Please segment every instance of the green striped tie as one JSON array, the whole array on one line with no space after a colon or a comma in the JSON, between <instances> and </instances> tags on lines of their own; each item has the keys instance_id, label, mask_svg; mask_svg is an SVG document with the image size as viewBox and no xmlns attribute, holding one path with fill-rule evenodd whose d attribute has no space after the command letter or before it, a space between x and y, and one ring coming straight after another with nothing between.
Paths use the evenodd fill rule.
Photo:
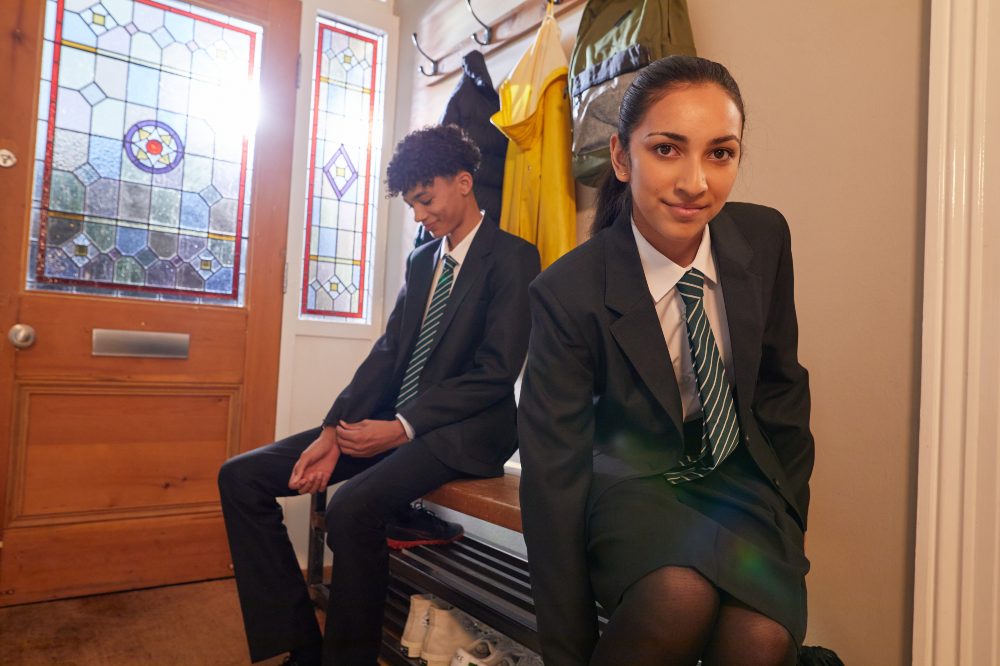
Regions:
<instances>
[{"instance_id":1,"label":"green striped tie","mask_svg":"<svg viewBox=\"0 0 1000 666\"><path fill-rule=\"evenodd\" d=\"M453 282L454 268L458 263L447 253L444 257L444 265L433 294L430 305L424 319L413 351L408 364L396 403L397 409L416 395L420 376L429 355L432 344L441 319L445 310Z\"/></svg>"},{"instance_id":2,"label":"green striped tie","mask_svg":"<svg viewBox=\"0 0 1000 666\"><path fill-rule=\"evenodd\" d=\"M685 305L688 336L703 414L703 431L700 450L687 455L676 468L665 473L667 480L676 483L704 477L719 465L735 449L740 437L740 430L730 386L725 374L725 368L703 305L704 285L704 275L692 267L676 285Z\"/></svg>"}]
</instances>

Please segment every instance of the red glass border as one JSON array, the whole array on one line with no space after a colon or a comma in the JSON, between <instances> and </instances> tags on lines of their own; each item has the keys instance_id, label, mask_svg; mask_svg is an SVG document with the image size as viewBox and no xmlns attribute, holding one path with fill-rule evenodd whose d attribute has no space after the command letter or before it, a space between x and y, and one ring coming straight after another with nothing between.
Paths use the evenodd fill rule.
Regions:
<instances>
[{"instance_id":1,"label":"red glass border","mask_svg":"<svg viewBox=\"0 0 1000 666\"><path fill-rule=\"evenodd\" d=\"M109 282L44 276L45 258L52 172L52 163L55 126L54 122L58 95L58 80L65 0L57 0L55 31L53 38L53 55L47 125L47 134L42 193L40 204L40 221L36 275L36 281L40 283L95 287L103 289L170 295L179 295L230 300L238 298L242 255L244 202L249 144L249 136L244 134L242 150L234 253L232 290L228 293L224 293L179 289L169 289ZM162 4L153 0L132 0L135 2L184 16L249 36L250 43L248 77L252 80L256 55L256 33L221 21Z\"/></svg>"},{"instance_id":2,"label":"red glass border","mask_svg":"<svg viewBox=\"0 0 1000 666\"><path fill-rule=\"evenodd\" d=\"M371 178L372 132L374 126L378 55L378 40L321 22L317 34L317 41L311 129L308 199L307 205L302 284L301 314L344 317L345 318L360 319L364 317L364 291L367 274L366 270ZM324 29L371 44L373 49L368 134L364 179L364 200L362 212L362 229L358 307L356 311L325 310L308 307L308 298L310 263L310 251L313 221L314 190L316 177L315 170L317 134L319 110L319 97Z\"/></svg>"}]
</instances>

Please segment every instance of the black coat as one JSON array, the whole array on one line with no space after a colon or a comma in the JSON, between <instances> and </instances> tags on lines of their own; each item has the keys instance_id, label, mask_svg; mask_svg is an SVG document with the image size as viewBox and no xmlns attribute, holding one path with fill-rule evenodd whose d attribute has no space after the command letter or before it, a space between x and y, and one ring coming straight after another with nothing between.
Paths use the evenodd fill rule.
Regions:
<instances>
[{"instance_id":1,"label":"black coat","mask_svg":"<svg viewBox=\"0 0 1000 666\"><path fill-rule=\"evenodd\" d=\"M490 119L500 108L499 96L494 89L482 52L472 50L463 58L463 75L451 96L440 123L460 126L481 151L480 167L474 175L474 191L478 204L486 213L486 219L499 223L501 211L505 161L508 143L508 138L492 124ZM433 237L421 229L417 236L416 246L429 241Z\"/></svg>"},{"instance_id":2,"label":"black coat","mask_svg":"<svg viewBox=\"0 0 1000 666\"><path fill-rule=\"evenodd\" d=\"M480 207L486 211L487 217L499 222L501 209L505 161L508 143L508 138L492 124L490 119L500 108L499 96L494 88L482 52L472 51L463 58L463 76L453 92L441 121L442 124L455 124L462 128L480 149L482 159L474 180L474 192Z\"/></svg>"}]
</instances>

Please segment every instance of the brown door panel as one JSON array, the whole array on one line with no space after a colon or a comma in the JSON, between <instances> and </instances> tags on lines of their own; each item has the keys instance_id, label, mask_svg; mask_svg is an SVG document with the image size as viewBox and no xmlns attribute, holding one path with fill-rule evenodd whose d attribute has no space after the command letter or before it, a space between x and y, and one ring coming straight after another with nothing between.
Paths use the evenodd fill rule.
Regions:
<instances>
[{"instance_id":1,"label":"brown door panel","mask_svg":"<svg viewBox=\"0 0 1000 666\"><path fill-rule=\"evenodd\" d=\"M231 575L229 554L221 514L211 513L39 527L11 528L6 531L0 566L0 606L220 577Z\"/></svg>"},{"instance_id":2,"label":"brown door panel","mask_svg":"<svg viewBox=\"0 0 1000 666\"><path fill-rule=\"evenodd\" d=\"M216 475L220 464L238 449L236 417L239 411L239 390L235 387L116 385L71 386L49 385L25 385L18 392L18 428L13 448L13 481L9 514L11 527L127 517L136 513L173 513L218 506Z\"/></svg>"}]
</instances>

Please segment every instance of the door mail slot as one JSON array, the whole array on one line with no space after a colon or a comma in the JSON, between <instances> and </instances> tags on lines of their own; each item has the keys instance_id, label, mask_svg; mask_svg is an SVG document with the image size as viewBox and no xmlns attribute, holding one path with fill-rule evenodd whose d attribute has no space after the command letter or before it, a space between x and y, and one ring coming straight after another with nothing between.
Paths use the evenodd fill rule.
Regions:
<instances>
[{"instance_id":1,"label":"door mail slot","mask_svg":"<svg viewBox=\"0 0 1000 666\"><path fill-rule=\"evenodd\" d=\"M106 329L94 329L92 339L92 356L107 356L188 359L190 335L181 333L153 332Z\"/></svg>"}]
</instances>

